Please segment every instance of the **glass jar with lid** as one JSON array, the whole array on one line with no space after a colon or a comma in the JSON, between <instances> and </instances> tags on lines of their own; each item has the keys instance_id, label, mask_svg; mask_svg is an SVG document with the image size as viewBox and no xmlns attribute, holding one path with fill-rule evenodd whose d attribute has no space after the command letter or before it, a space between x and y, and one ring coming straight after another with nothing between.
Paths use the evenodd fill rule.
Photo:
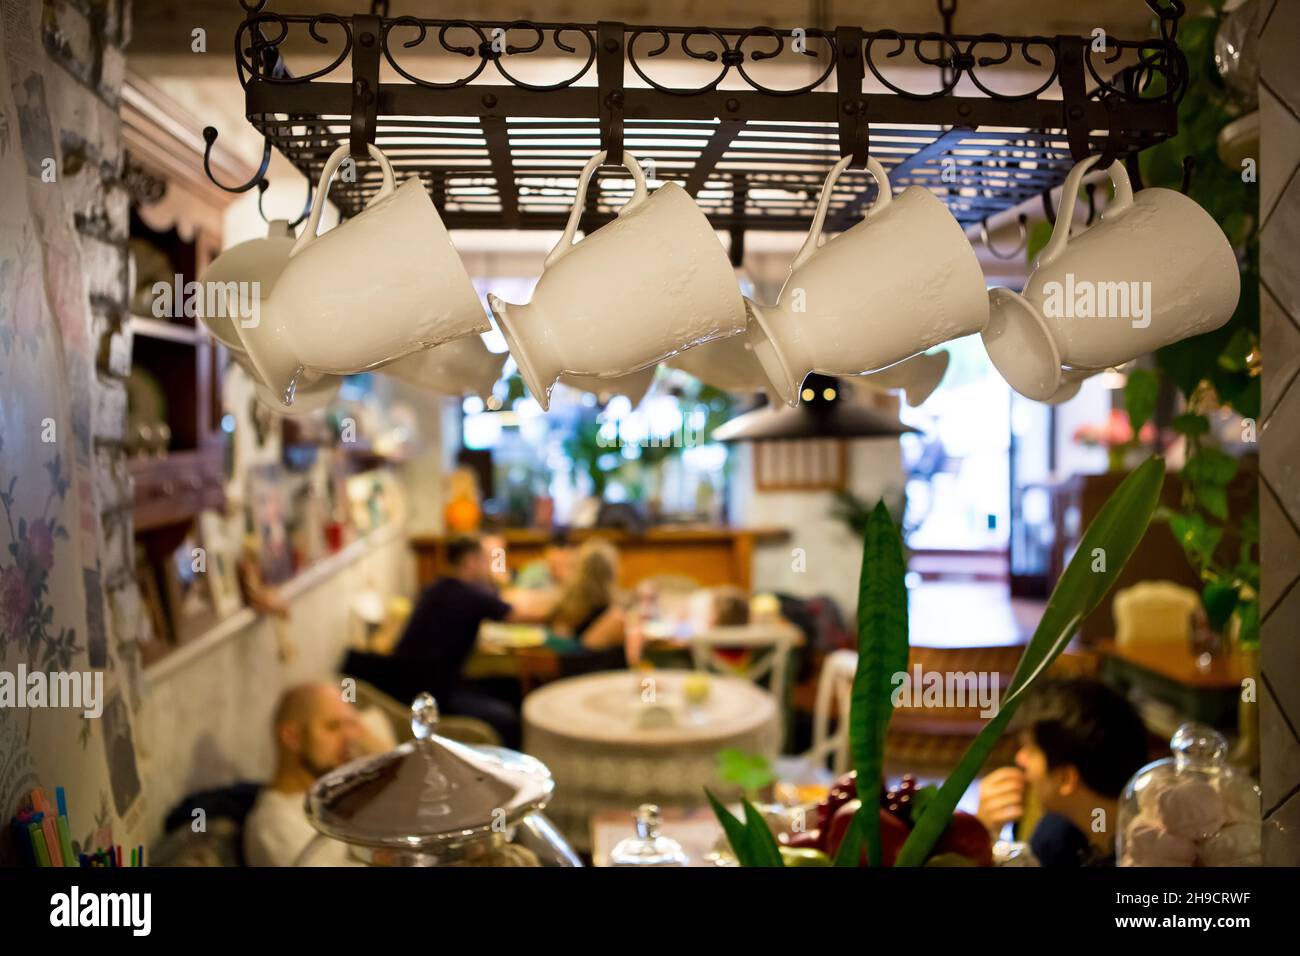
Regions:
<instances>
[{"instance_id":1,"label":"glass jar with lid","mask_svg":"<svg viewBox=\"0 0 1300 956\"><path fill-rule=\"evenodd\" d=\"M1226 763L1228 744L1223 735L1206 726L1187 722L1178 728L1170 742L1172 755L1141 768L1125 787L1120 799L1116 853L1119 866L1252 866L1261 864L1261 790L1250 776Z\"/></svg>"}]
</instances>

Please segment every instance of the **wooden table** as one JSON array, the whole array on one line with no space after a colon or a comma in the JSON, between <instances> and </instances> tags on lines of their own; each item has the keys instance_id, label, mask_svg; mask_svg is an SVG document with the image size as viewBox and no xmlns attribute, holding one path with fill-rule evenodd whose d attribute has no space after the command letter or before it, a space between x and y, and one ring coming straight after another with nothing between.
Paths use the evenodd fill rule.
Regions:
<instances>
[{"instance_id":1,"label":"wooden table","mask_svg":"<svg viewBox=\"0 0 1300 956\"><path fill-rule=\"evenodd\" d=\"M1101 671L1104 678L1123 689L1135 687L1168 704L1192 719L1223 729L1235 728L1242 683L1251 673L1246 658L1238 653L1228 653L1213 659L1209 667L1203 670L1198 667L1189 647L1178 644L1152 644L1120 647L1112 640L1103 640L1094 646L1102 661Z\"/></svg>"},{"instance_id":2,"label":"wooden table","mask_svg":"<svg viewBox=\"0 0 1300 956\"><path fill-rule=\"evenodd\" d=\"M752 584L754 548L756 544L784 540L790 535L787 529L690 526L673 527L657 526L638 534L616 529L573 529L570 537L579 542L593 535L604 537L617 547L620 557L620 585L631 588L644 579L664 574L681 575L703 586L734 585L748 592ZM418 585L427 585L451 570L445 554L450 537L418 534L409 538L416 557ZM537 529L508 529L504 532L507 566L512 575L525 565L542 557L550 538L550 533Z\"/></svg>"}]
</instances>

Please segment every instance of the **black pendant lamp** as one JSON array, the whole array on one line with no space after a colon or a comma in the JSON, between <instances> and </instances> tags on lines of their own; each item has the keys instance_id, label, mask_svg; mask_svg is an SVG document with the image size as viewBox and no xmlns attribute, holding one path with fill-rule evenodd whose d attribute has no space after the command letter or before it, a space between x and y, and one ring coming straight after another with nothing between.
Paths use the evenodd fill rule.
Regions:
<instances>
[{"instance_id":1,"label":"black pendant lamp","mask_svg":"<svg viewBox=\"0 0 1300 956\"><path fill-rule=\"evenodd\" d=\"M894 437L917 430L882 412L853 400L853 391L835 378L814 373L807 376L802 386L799 404L794 407L765 405L737 416L715 429L711 437L718 442L767 441L818 438L858 439Z\"/></svg>"}]
</instances>

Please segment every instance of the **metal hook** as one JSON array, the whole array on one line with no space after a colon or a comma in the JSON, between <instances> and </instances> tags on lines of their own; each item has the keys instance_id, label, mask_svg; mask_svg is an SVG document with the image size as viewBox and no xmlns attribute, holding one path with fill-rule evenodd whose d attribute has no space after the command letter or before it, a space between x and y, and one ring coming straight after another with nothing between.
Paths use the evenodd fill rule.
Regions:
<instances>
[{"instance_id":1,"label":"metal hook","mask_svg":"<svg viewBox=\"0 0 1300 956\"><path fill-rule=\"evenodd\" d=\"M996 258L1004 260L1009 260L1016 257L1026 249L1028 235L1026 214L1022 213L1017 218L1019 236L1015 247L1006 252L999 251L992 242L987 226L987 217L980 222L980 232L981 240L992 255Z\"/></svg>"},{"instance_id":2,"label":"metal hook","mask_svg":"<svg viewBox=\"0 0 1300 956\"><path fill-rule=\"evenodd\" d=\"M308 177L308 190L306 200L302 211L298 217L289 223L289 229L295 229L306 220L312 209L314 190L312 180ZM263 179L257 184L258 190L258 199L257 204L259 213L265 222L269 224L271 220L267 217L263 209L263 198L269 186L269 182Z\"/></svg>"},{"instance_id":3,"label":"metal hook","mask_svg":"<svg viewBox=\"0 0 1300 956\"><path fill-rule=\"evenodd\" d=\"M258 170L250 180L244 184L236 187L227 186L217 181L211 169L210 162L211 152L218 136L218 132L215 127L205 127L202 134L205 141L205 146L203 160L203 167L206 175L213 184L224 191L232 193L243 193L256 186L262 181L268 169L271 155L271 144L269 138L264 138L264 149Z\"/></svg>"},{"instance_id":4,"label":"metal hook","mask_svg":"<svg viewBox=\"0 0 1300 956\"><path fill-rule=\"evenodd\" d=\"M1183 174L1180 190L1184 195L1188 194L1195 165L1195 159L1193 155L1189 155L1184 157L1182 164Z\"/></svg>"}]
</instances>

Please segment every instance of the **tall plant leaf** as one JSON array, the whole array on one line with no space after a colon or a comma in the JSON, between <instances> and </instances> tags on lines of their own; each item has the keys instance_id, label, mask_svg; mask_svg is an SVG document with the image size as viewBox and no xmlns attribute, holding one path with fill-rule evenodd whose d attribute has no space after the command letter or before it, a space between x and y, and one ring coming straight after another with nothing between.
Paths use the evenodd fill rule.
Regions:
<instances>
[{"instance_id":1,"label":"tall plant leaf","mask_svg":"<svg viewBox=\"0 0 1300 956\"><path fill-rule=\"evenodd\" d=\"M1159 501L1164 475L1164 462L1157 457L1150 458L1124 480L1086 530L1075 553L1056 586L1038 626L1012 678L997 714L983 727L936 795L924 808L897 858L895 866L919 866L924 862L950 822L954 808L991 753L1033 681L1045 671L1064 648L1079 623L1097 606L1119 575L1144 534Z\"/></svg>"},{"instance_id":2,"label":"tall plant leaf","mask_svg":"<svg viewBox=\"0 0 1300 956\"><path fill-rule=\"evenodd\" d=\"M892 712L892 675L906 671L909 651L905 565L902 540L883 500L876 505L866 524L860 581L858 612L858 664L852 691L849 725L849 747L864 808L876 806L876 790L882 778L885 739ZM870 866L880 866L881 843L878 813L864 812L855 817L854 826L860 828Z\"/></svg>"},{"instance_id":3,"label":"tall plant leaf","mask_svg":"<svg viewBox=\"0 0 1300 956\"><path fill-rule=\"evenodd\" d=\"M784 863L776 840L761 814L747 801L742 801L745 819L743 823L739 820L706 788L705 792L715 814L741 867L783 867Z\"/></svg>"}]
</instances>

